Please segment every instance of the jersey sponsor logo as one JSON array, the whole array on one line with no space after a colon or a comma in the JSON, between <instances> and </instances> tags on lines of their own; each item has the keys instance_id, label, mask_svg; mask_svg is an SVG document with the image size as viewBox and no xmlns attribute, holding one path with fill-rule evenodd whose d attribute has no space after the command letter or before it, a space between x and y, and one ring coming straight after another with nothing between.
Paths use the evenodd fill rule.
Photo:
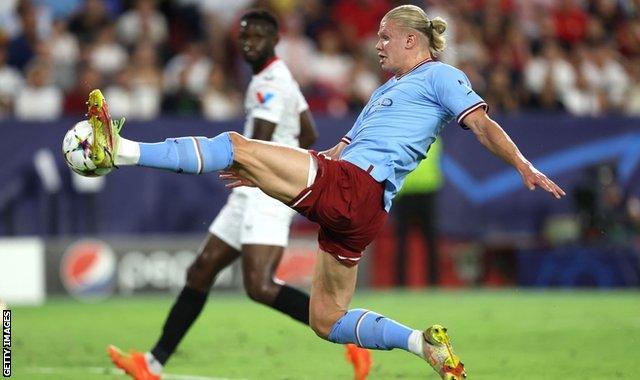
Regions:
<instances>
[{"instance_id":1,"label":"jersey sponsor logo","mask_svg":"<svg viewBox=\"0 0 640 380\"><path fill-rule=\"evenodd\" d=\"M390 98L380 98L371 103L365 114L366 115L370 113L375 112L380 109L384 107L389 107L393 105L393 100Z\"/></svg>"},{"instance_id":2,"label":"jersey sponsor logo","mask_svg":"<svg viewBox=\"0 0 640 380\"><path fill-rule=\"evenodd\" d=\"M274 96L274 94L270 92L266 92L264 93L260 91L258 93L257 91L256 97L257 99L261 105L266 105Z\"/></svg>"},{"instance_id":3,"label":"jersey sponsor logo","mask_svg":"<svg viewBox=\"0 0 640 380\"><path fill-rule=\"evenodd\" d=\"M110 247L104 242L97 240L81 240L68 248L63 257L60 267L60 275L63 285L70 294L81 299L88 299L103 298L111 295L114 290L116 269L116 258L114 253Z\"/></svg>"}]
</instances>

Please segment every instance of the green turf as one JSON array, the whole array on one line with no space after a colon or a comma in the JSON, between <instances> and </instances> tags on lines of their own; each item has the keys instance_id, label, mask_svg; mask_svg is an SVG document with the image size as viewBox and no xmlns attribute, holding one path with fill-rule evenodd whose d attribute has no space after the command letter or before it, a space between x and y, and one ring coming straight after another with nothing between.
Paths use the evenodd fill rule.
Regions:
<instances>
[{"instance_id":1,"label":"green turf","mask_svg":"<svg viewBox=\"0 0 640 380\"><path fill-rule=\"evenodd\" d=\"M640 379L640 292L536 292L510 290L499 291L359 293L352 306L369 308L420 329L432 323L441 323L448 327L456 348L466 365L470 379L581 379ZM239 379L351 379L351 369L344 359L342 347L316 338L312 332L294 321L238 295L214 294L200 318L166 368L169 374ZM97 304L83 304L67 299L54 300L39 308L15 308L13 315L13 370L15 379L125 379L111 372L105 349L109 342L127 348L147 349L156 339L172 300L168 298L120 298ZM437 379L421 360L400 350L373 353L374 365L369 379Z\"/></svg>"}]
</instances>

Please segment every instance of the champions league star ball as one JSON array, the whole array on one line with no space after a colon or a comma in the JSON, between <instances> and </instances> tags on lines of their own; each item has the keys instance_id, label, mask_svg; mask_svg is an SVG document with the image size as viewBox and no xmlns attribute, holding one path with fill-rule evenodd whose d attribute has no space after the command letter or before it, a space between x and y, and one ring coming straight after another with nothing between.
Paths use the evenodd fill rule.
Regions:
<instances>
[{"instance_id":1,"label":"champions league star ball","mask_svg":"<svg viewBox=\"0 0 640 380\"><path fill-rule=\"evenodd\" d=\"M91 124L85 120L77 123L68 131L64 137L62 145L62 149L65 161L70 168L75 172L86 177L95 177L105 175L111 171L111 168L97 168L91 160L90 155L94 140L93 131Z\"/></svg>"}]
</instances>

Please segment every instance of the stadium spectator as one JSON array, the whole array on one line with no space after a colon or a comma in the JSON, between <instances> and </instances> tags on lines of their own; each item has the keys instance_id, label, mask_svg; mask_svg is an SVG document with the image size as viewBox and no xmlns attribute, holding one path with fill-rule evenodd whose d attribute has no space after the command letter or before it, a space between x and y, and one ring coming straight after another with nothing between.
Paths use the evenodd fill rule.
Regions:
<instances>
[{"instance_id":1,"label":"stadium spectator","mask_svg":"<svg viewBox=\"0 0 640 380\"><path fill-rule=\"evenodd\" d=\"M591 14L588 18L584 43L588 45L597 45L601 44L605 42L607 38L607 33L604 27L603 21Z\"/></svg>"},{"instance_id":2,"label":"stadium spectator","mask_svg":"<svg viewBox=\"0 0 640 380\"><path fill-rule=\"evenodd\" d=\"M197 1L200 12L206 16L209 15L215 15L215 19L222 24L224 29L229 29L240 13L252 4L253 0L238 0L230 1L208 0Z\"/></svg>"},{"instance_id":3,"label":"stadium spectator","mask_svg":"<svg viewBox=\"0 0 640 380\"><path fill-rule=\"evenodd\" d=\"M153 88L149 86L141 85L136 84L133 79L133 72L130 67L126 67L118 72L114 83L106 88L106 93L109 99L114 99L111 102L111 112L124 116L132 120L147 120L158 116L160 104L157 91Z\"/></svg>"},{"instance_id":4,"label":"stadium spectator","mask_svg":"<svg viewBox=\"0 0 640 380\"><path fill-rule=\"evenodd\" d=\"M351 72L349 76L351 79L350 84L349 105L351 109L364 107L373 92L380 84L379 77L369 68L369 63L364 55L360 53L354 56L354 60Z\"/></svg>"},{"instance_id":5,"label":"stadium spectator","mask_svg":"<svg viewBox=\"0 0 640 380\"><path fill-rule=\"evenodd\" d=\"M46 7L50 12L51 16L54 21L59 20L65 20L70 18L74 13L80 9L84 1L82 0L36 0L37 3Z\"/></svg>"},{"instance_id":6,"label":"stadium spectator","mask_svg":"<svg viewBox=\"0 0 640 380\"><path fill-rule=\"evenodd\" d=\"M457 25L455 37L453 37L455 48L454 52L451 55L454 60L447 61L451 64L460 64L463 62L467 62L471 63L477 67L483 67L487 64L488 58L486 50L482 40L482 35L478 27L467 20L461 19Z\"/></svg>"},{"instance_id":7,"label":"stadium spectator","mask_svg":"<svg viewBox=\"0 0 640 380\"><path fill-rule=\"evenodd\" d=\"M117 25L118 35L121 40L129 46L133 46L142 42L149 43L157 46L161 44L166 40L168 32L167 22L163 14L158 11L156 0L137 0L135 4L135 8L126 12L119 17Z\"/></svg>"},{"instance_id":8,"label":"stadium spectator","mask_svg":"<svg viewBox=\"0 0 640 380\"><path fill-rule=\"evenodd\" d=\"M519 92L518 89L511 86L510 81L511 74L506 66L502 65L493 67L493 68L489 73L487 84L485 99L497 108L504 112L513 112L518 110L520 106Z\"/></svg>"},{"instance_id":9,"label":"stadium spectator","mask_svg":"<svg viewBox=\"0 0 640 380\"><path fill-rule=\"evenodd\" d=\"M19 17L19 32L10 40L8 48L9 55L8 60L9 64L23 70L27 64L33 57L35 53L36 46L40 39L38 31L38 19L36 7L28 0L21 0L17 7L16 12Z\"/></svg>"},{"instance_id":10,"label":"stadium spectator","mask_svg":"<svg viewBox=\"0 0 640 380\"><path fill-rule=\"evenodd\" d=\"M582 71L578 71L577 74L574 86L568 88L563 92L562 103L569 113L578 116L597 116L606 110L607 107L605 94L601 91L592 87L589 83Z\"/></svg>"},{"instance_id":11,"label":"stadium spectator","mask_svg":"<svg viewBox=\"0 0 640 380\"><path fill-rule=\"evenodd\" d=\"M424 0L430 11L453 21L449 31L449 47L439 59L444 62L457 65L474 78L479 93L495 99L505 86L514 89L515 100L496 101L491 111L499 112L517 109L562 108L569 91L587 95L585 86L564 86L565 82L575 81L567 69L567 57L594 47L575 70L584 70L589 86L596 86L607 95L598 112L622 111L628 67L621 57L632 61L640 57L640 17L633 3L610 0L579 1L575 0L488 0L458 1ZM75 87L74 64L84 65L87 57L93 60L91 64L103 73L105 84L113 83L116 74L126 66L137 66L133 55L140 45L148 45L154 50L156 68L164 72L163 91L158 92L161 113L200 114L198 98L206 86L211 63L216 62L227 74L229 82L237 92L249 80L249 73L243 70L233 43L233 19L252 1L184 0L174 2L103 0L66 0L62 2L51 0L25 0L0 1L0 32L8 36L12 44L8 61L25 75L25 66L36 54L38 43L45 40L53 49L56 83L66 92ZM279 12L285 24L278 53L299 80L314 112L340 115L358 110L358 102L348 78L352 71L365 66L351 67L362 52L366 51L364 59L368 65L376 62L376 57L363 48L375 34L371 15L382 13L398 1L346 0L329 1L311 0L301 2L261 0L256 3ZM545 56L548 43L564 57L548 79L539 60ZM102 40L98 52L85 47L98 38ZM117 24L117 38L104 31ZM541 84L553 84L555 91ZM493 94L486 93L489 83Z\"/></svg>"},{"instance_id":12,"label":"stadium spectator","mask_svg":"<svg viewBox=\"0 0 640 380\"><path fill-rule=\"evenodd\" d=\"M79 59L80 51L78 40L73 34L68 31L67 21L61 19L54 21L51 37L44 39L50 50L52 55L55 73L56 83L65 91L71 88L75 84L76 76L76 66Z\"/></svg>"},{"instance_id":13,"label":"stadium spectator","mask_svg":"<svg viewBox=\"0 0 640 380\"><path fill-rule=\"evenodd\" d=\"M151 87L159 91L162 89L162 72L158 64L158 59L155 48L148 44L142 43L136 46L132 54L132 58L131 67L133 72L132 75L132 82L138 85L142 85Z\"/></svg>"},{"instance_id":14,"label":"stadium spectator","mask_svg":"<svg viewBox=\"0 0 640 380\"><path fill-rule=\"evenodd\" d=\"M228 120L241 116L242 110L240 106L242 102L240 94L231 87L226 78L225 73L219 65L214 65L209 74L207 86L200 98L203 115L206 118L213 121Z\"/></svg>"},{"instance_id":15,"label":"stadium spectator","mask_svg":"<svg viewBox=\"0 0 640 380\"><path fill-rule=\"evenodd\" d=\"M529 40L540 40L543 34L549 32L542 29L549 12L555 4L556 0L518 0L517 3L516 14L518 25Z\"/></svg>"},{"instance_id":16,"label":"stadium spectator","mask_svg":"<svg viewBox=\"0 0 640 380\"><path fill-rule=\"evenodd\" d=\"M576 0L559 0L556 5L552 10L553 27L554 27L555 34L560 40L568 45L571 45L584 40L586 33L588 16L584 9L580 6Z\"/></svg>"},{"instance_id":17,"label":"stadium spectator","mask_svg":"<svg viewBox=\"0 0 640 380\"><path fill-rule=\"evenodd\" d=\"M288 66L302 88L305 88L312 80L311 65L308 63L313 62L317 53L316 47L313 41L304 34L302 17L296 13L292 13L287 15L284 21L286 26L281 34L280 41L276 48L276 53Z\"/></svg>"},{"instance_id":18,"label":"stadium spectator","mask_svg":"<svg viewBox=\"0 0 640 380\"><path fill-rule=\"evenodd\" d=\"M622 20L615 34L617 44L619 52L628 58L631 58L640 56L640 16L626 20Z\"/></svg>"},{"instance_id":19,"label":"stadium spectator","mask_svg":"<svg viewBox=\"0 0 640 380\"><path fill-rule=\"evenodd\" d=\"M129 67L131 74L131 83L134 88L137 95L144 98L145 108L146 112L139 116L144 119L159 116L161 109L163 84L162 83L162 72L157 63L156 49L152 45L142 43L137 46L132 54L132 61Z\"/></svg>"},{"instance_id":20,"label":"stadium spectator","mask_svg":"<svg viewBox=\"0 0 640 380\"><path fill-rule=\"evenodd\" d=\"M614 31L624 17L621 10L623 1L611 0L592 0L587 3L587 9L594 19L598 20L601 25L603 30Z\"/></svg>"},{"instance_id":21,"label":"stadium spectator","mask_svg":"<svg viewBox=\"0 0 640 380\"><path fill-rule=\"evenodd\" d=\"M599 45L591 47L589 53L590 59L584 61L581 69L590 85L606 94L607 108L620 109L629 79L617 53L607 44L604 43Z\"/></svg>"},{"instance_id":22,"label":"stadium spectator","mask_svg":"<svg viewBox=\"0 0 640 380\"><path fill-rule=\"evenodd\" d=\"M389 0L339 0L334 2L333 7L332 18L337 21L346 46L351 50L355 50L363 44L371 44L375 39L378 28L378 22L390 8Z\"/></svg>"},{"instance_id":23,"label":"stadium spectator","mask_svg":"<svg viewBox=\"0 0 640 380\"><path fill-rule=\"evenodd\" d=\"M81 43L89 43L94 41L97 36L97 33L110 23L110 17L107 11L104 0L86 0L82 8L70 19L69 28L73 33L77 35Z\"/></svg>"},{"instance_id":24,"label":"stadium spectator","mask_svg":"<svg viewBox=\"0 0 640 380\"><path fill-rule=\"evenodd\" d=\"M319 38L319 34L326 29L335 28L335 23L332 19L330 13L330 7L320 0L309 0L300 4L300 11L302 14L305 21L305 34L309 36L312 40L317 42Z\"/></svg>"},{"instance_id":25,"label":"stadium spectator","mask_svg":"<svg viewBox=\"0 0 640 380\"><path fill-rule=\"evenodd\" d=\"M193 41L188 44L184 51L172 58L167 64L164 71L163 79L165 94L165 105L171 110L180 114L194 114L198 112L198 97L204 90L207 84L207 79L213 63L205 53L205 47L201 42Z\"/></svg>"},{"instance_id":26,"label":"stadium spectator","mask_svg":"<svg viewBox=\"0 0 640 380\"><path fill-rule=\"evenodd\" d=\"M33 61L27 69L26 86L21 89L15 100L15 115L18 119L27 120L52 120L58 118L62 115L63 107L63 92L52 84L52 68L43 62Z\"/></svg>"},{"instance_id":27,"label":"stadium spectator","mask_svg":"<svg viewBox=\"0 0 640 380\"><path fill-rule=\"evenodd\" d=\"M4 0L0 2L0 32L6 33L10 38L14 38L20 35L24 32L25 26L30 27L32 25L25 25L22 17L33 17L33 20L28 20L28 23L35 23L35 34L38 39L46 37L51 32L52 15L48 4L44 4L40 1L28 0Z\"/></svg>"},{"instance_id":28,"label":"stadium spectator","mask_svg":"<svg viewBox=\"0 0 640 380\"><path fill-rule=\"evenodd\" d=\"M133 99L130 82L131 80L131 74L127 67L117 73L114 83L106 87L105 94L110 100L109 108L112 113L126 117L128 119L132 119L132 111L134 111L135 107L132 103Z\"/></svg>"},{"instance_id":29,"label":"stadium spectator","mask_svg":"<svg viewBox=\"0 0 640 380\"><path fill-rule=\"evenodd\" d=\"M318 53L314 60L310 64L313 77L316 85L323 95L325 103L325 110L331 114L336 116L340 116L345 114L347 110L346 98L351 78L349 77L353 64L352 58L348 55L343 53L340 35L333 29L327 29L320 33L318 42L319 46Z\"/></svg>"},{"instance_id":30,"label":"stadium spectator","mask_svg":"<svg viewBox=\"0 0 640 380\"><path fill-rule=\"evenodd\" d=\"M66 114L75 116L84 115L86 112L86 94L93 89L101 87L104 84L102 76L99 71L98 71L89 64L82 64L78 70L78 80L75 86L68 91L65 97L64 104L64 109Z\"/></svg>"},{"instance_id":31,"label":"stadium spectator","mask_svg":"<svg viewBox=\"0 0 640 380\"><path fill-rule=\"evenodd\" d=\"M629 70L630 78L629 85L626 93L624 97L623 110L628 115L637 117L640 116L640 58L637 59L629 65L630 71Z\"/></svg>"},{"instance_id":32,"label":"stadium spectator","mask_svg":"<svg viewBox=\"0 0 640 380\"><path fill-rule=\"evenodd\" d=\"M122 45L117 42L115 27L111 22L101 27L96 36L96 40L91 45L89 52L91 65L100 72L103 76L110 77L120 70L124 68L128 60L128 56L127 52Z\"/></svg>"},{"instance_id":33,"label":"stadium spectator","mask_svg":"<svg viewBox=\"0 0 640 380\"><path fill-rule=\"evenodd\" d=\"M576 79L576 73L574 68L565 57L565 54L556 41L550 40L542 44L542 50L540 55L535 55L527 63L524 69L524 81L527 89L532 96L532 104L539 106L549 103L550 95L554 98L560 98L564 96L564 92L575 87Z\"/></svg>"},{"instance_id":34,"label":"stadium spectator","mask_svg":"<svg viewBox=\"0 0 640 380\"><path fill-rule=\"evenodd\" d=\"M24 85L24 79L20 71L15 68L8 65L7 62L7 51L6 42L0 41L0 118L6 117L12 114L13 110L14 99Z\"/></svg>"}]
</instances>

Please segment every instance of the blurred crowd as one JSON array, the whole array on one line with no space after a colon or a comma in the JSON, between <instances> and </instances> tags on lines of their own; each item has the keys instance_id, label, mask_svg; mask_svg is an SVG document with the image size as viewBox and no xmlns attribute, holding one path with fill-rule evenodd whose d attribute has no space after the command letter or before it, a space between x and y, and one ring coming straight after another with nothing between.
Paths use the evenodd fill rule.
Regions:
<instances>
[{"instance_id":1,"label":"blurred crowd","mask_svg":"<svg viewBox=\"0 0 640 380\"><path fill-rule=\"evenodd\" d=\"M468 75L476 91L488 101L492 112L512 113L527 109L540 109L590 116L614 112L640 116L640 0L442 0L412 1L377 0L54 0L1 0L0 5L0 116L32 120L54 119L64 115L82 115L85 111L84 99L92 88L103 88L114 115L124 115L132 119L150 119L162 114L201 115L214 121L241 117L243 104L242 93L251 76L249 69L242 61L234 44L238 18L248 7L257 6L269 9L278 15L281 25L281 38L276 52L288 65L301 86L314 113L340 116L360 109L374 89L389 76L379 70L374 48L379 21L388 10L400 4L411 3L423 7L430 17L440 16L449 22L447 51L439 59L460 68Z\"/></svg>"}]
</instances>

